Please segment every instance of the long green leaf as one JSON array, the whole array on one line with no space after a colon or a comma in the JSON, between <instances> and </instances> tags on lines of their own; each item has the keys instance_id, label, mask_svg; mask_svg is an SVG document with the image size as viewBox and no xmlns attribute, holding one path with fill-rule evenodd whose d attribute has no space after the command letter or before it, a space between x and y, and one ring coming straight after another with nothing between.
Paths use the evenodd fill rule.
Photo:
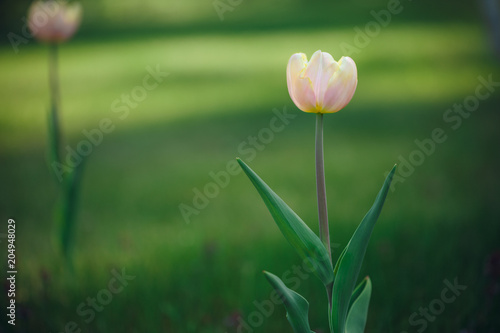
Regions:
<instances>
[{"instance_id":1,"label":"long green leaf","mask_svg":"<svg viewBox=\"0 0 500 333\"><path fill-rule=\"evenodd\" d=\"M308 319L309 304L306 299L294 291L286 287L284 283L276 276L271 273L264 271L265 276L281 298L287 311L287 318L291 325L295 333L315 333L311 331Z\"/></svg>"},{"instance_id":2,"label":"long green leaf","mask_svg":"<svg viewBox=\"0 0 500 333\"><path fill-rule=\"evenodd\" d=\"M334 280L335 282L335 277L337 274L341 260L345 253L347 249L347 246L346 246L341 253L334 267ZM330 314L329 319L329 323L330 331L333 332L332 321L332 317ZM327 288L331 288L331 294L333 294L333 284L335 283L333 283L329 286L327 286ZM330 311L332 310L330 307Z\"/></svg>"},{"instance_id":3,"label":"long green leaf","mask_svg":"<svg viewBox=\"0 0 500 333\"><path fill-rule=\"evenodd\" d=\"M345 333L363 333L365 328L368 312L369 304L371 296L372 286L370 278L367 276L358 286L354 291L351 297L350 305L349 310L347 317L345 329Z\"/></svg>"},{"instance_id":4,"label":"long green leaf","mask_svg":"<svg viewBox=\"0 0 500 333\"><path fill-rule=\"evenodd\" d=\"M347 249L347 246L346 246L341 253L334 267L334 276L337 275L338 270L340 265L340 263Z\"/></svg>"},{"instance_id":5,"label":"long green leaf","mask_svg":"<svg viewBox=\"0 0 500 333\"><path fill-rule=\"evenodd\" d=\"M395 165L386 179L371 208L365 216L353 235L346 248L344 255L341 257L333 287L333 294L332 319L333 329L335 333L345 333L345 327L347 314L352 293L355 286L366 250L373 228L381 212L386 197L389 190L393 175L396 169Z\"/></svg>"},{"instance_id":6,"label":"long green leaf","mask_svg":"<svg viewBox=\"0 0 500 333\"><path fill-rule=\"evenodd\" d=\"M60 218L60 243L64 257L71 262L71 253L74 242L75 223L79 191L84 167L84 161L81 164L77 165L63 182L63 187L60 210L59 214Z\"/></svg>"},{"instance_id":7,"label":"long green leaf","mask_svg":"<svg viewBox=\"0 0 500 333\"><path fill-rule=\"evenodd\" d=\"M239 159L236 159L253 184L261 196L271 214L279 228L285 237L303 259L310 264L311 268L324 284L326 286L330 284L333 280L333 267L326 249L318 237L301 219L277 194L273 192L265 182L247 165Z\"/></svg>"}]
</instances>

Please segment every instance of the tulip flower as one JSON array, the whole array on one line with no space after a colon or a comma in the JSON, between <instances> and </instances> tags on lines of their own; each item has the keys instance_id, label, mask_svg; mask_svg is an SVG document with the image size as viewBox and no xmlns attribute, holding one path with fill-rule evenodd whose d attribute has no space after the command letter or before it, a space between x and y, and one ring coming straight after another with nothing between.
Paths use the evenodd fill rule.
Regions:
<instances>
[{"instance_id":1,"label":"tulip flower","mask_svg":"<svg viewBox=\"0 0 500 333\"><path fill-rule=\"evenodd\" d=\"M290 96L299 109L305 112L316 113L316 181L318 204L319 237L309 227L264 181L259 175L240 159L236 159L243 170L259 193L281 232L311 270L321 281L326 289L329 313L329 333L363 333L365 329L372 289L371 279L367 276L356 286L356 285L373 228L380 214L386 197L389 191L396 166L389 173L372 206L361 222L334 265L332 259L327 209L324 162L323 135L323 114L337 112L347 105L353 97L357 84L357 70L354 61L348 57L342 57L337 63L330 54L316 51L308 63L306 55L299 53L292 55L287 66L287 83ZM284 281L274 274L264 271L265 276L282 300L287 312L286 316L295 332L307 333L312 332L309 322L309 302L294 290L287 287ZM280 169L285 169L290 162L284 160Z\"/></svg>"},{"instance_id":2,"label":"tulip flower","mask_svg":"<svg viewBox=\"0 0 500 333\"><path fill-rule=\"evenodd\" d=\"M56 0L41 1L37 0L31 5L28 12L28 25L34 37L39 40L48 44L49 52L49 83L51 98L51 105L49 111L49 162L54 171L60 186L61 197L57 215L59 229L61 251L69 268L73 268L71 253L74 241L76 207L83 167L79 164L68 170L63 168L63 163L61 151L63 144L59 119L60 107L60 99L58 69L58 48L60 43L65 41L73 36L80 24L82 10L79 3L68 4L65 0Z\"/></svg>"},{"instance_id":3,"label":"tulip flower","mask_svg":"<svg viewBox=\"0 0 500 333\"><path fill-rule=\"evenodd\" d=\"M67 40L73 36L80 24L82 12L81 5L78 3L69 4L64 1L58 1L50 0L48 1L37 1L32 4L29 10L28 17L28 25L34 37L43 42L55 43L59 43Z\"/></svg>"},{"instance_id":4,"label":"tulip flower","mask_svg":"<svg viewBox=\"0 0 500 333\"><path fill-rule=\"evenodd\" d=\"M287 83L289 93L293 101L300 110L311 113L333 113L339 111L347 105L353 97L357 84L357 69L353 60L349 57L342 57L337 63L329 53L316 51L308 62L305 54L301 53L297 53L291 56L287 68Z\"/></svg>"},{"instance_id":5,"label":"tulip flower","mask_svg":"<svg viewBox=\"0 0 500 333\"><path fill-rule=\"evenodd\" d=\"M302 111L317 114L316 131L316 170L318 205L320 237L331 258L325 183L323 148L323 114L337 112L346 106L353 97L357 84L357 69L353 60L349 57L342 57L337 63L329 53L318 51L314 53L308 63L306 54L300 53L292 54L287 67L287 84L289 93L296 106Z\"/></svg>"}]
</instances>

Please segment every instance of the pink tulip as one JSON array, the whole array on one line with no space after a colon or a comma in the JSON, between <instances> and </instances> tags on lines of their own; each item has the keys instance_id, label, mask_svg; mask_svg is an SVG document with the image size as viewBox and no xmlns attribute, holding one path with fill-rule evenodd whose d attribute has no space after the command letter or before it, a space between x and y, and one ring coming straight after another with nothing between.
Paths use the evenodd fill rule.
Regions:
<instances>
[{"instance_id":1,"label":"pink tulip","mask_svg":"<svg viewBox=\"0 0 500 333\"><path fill-rule=\"evenodd\" d=\"M37 1L32 4L29 10L28 17L28 24L31 31L34 36L41 41L53 43L59 43L71 38L79 26L82 14L81 5L78 3L69 4L64 1L58 1L50 0L48 1Z\"/></svg>"},{"instance_id":2,"label":"pink tulip","mask_svg":"<svg viewBox=\"0 0 500 333\"><path fill-rule=\"evenodd\" d=\"M306 54L301 53L297 53L291 56L287 68L287 80L288 90L291 98L297 107L304 112L315 113L333 113L338 111L345 107L353 97L357 84L357 69L354 61L349 57L342 57L337 63L329 53L316 51L308 63Z\"/></svg>"}]
</instances>

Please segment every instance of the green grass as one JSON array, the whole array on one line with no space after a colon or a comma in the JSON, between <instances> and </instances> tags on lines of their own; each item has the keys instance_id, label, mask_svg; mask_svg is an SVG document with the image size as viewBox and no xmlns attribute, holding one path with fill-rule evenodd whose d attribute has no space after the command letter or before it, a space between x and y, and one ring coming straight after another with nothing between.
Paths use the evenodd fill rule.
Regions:
<instances>
[{"instance_id":1,"label":"green grass","mask_svg":"<svg viewBox=\"0 0 500 333\"><path fill-rule=\"evenodd\" d=\"M101 119L110 117L115 127L92 152L87 161L80 199L74 273L65 272L52 239L56 185L45 163L47 94L46 48L30 43L15 56L9 48L0 49L0 98L3 107L0 116L0 205L3 221L12 216L17 220L18 273L18 331L61 332L68 321L75 321L83 332L236 332L228 318L239 313L245 321L256 308L253 302L268 299L271 289L260 271L268 270L279 276L301 263L281 235L249 181L242 174L232 177L229 185L187 224L177 206L193 202L193 188L202 189L211 179L208 172L219 172L239 154L238 145L270 124L273 109L287 109L298 116L248 164L317 232L314 178L314 116L298 112L287 95L285 67L290 54L301 51L309 55L320 48L339 58L341 42L352 43L355 33L351 28L313 28L309 29L173 35L156 34L113 40L89 38L61 45L62 125L72 147L84 138L82 131L95 128ZM416 147L413 140L429 138L434 128L443 127L448 137L425 162L391 192L368 249L362 274L371 276L374 288L367 332L413 332L418 328L407 323L411 314L440 296L444 279L456 279L469 288L427 327L426 332L451 332L470 327L499 327L492 317L499 298L491 300L485 290L491 282L483 272L484 262L498 248L499 214L498 94L491 96L455 131L442 119L444 111L475 92L478 76L499 78L498 65L489 54L487 40L476 25L448 23L432 24L399 24L388 27L354 58L358 64L359 84L355 97L346 109L325 119L325 160L332 241L343 247L371 204L384 179L384 175L401 156L407 158ZM78 305L108 286L112 267L137 277L87 325L76 312ZM113 101L142 83L147 66L157 66L171 74L121 121L111 108ZM310 327L325 332L328 326L324 292L315 276L301 282L298 291L311 302ZM282 306L254 332L290 332Z\"/></svg>"}]
</instances>

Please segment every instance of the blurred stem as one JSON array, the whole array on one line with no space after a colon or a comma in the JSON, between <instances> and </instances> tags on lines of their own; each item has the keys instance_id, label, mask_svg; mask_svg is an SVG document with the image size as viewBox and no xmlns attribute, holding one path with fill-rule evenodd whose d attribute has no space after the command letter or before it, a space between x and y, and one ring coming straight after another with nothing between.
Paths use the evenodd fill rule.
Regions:
<instances>
[{"instance_id":1,"label":"blurred stem","mask_svg":"<svg viewBox=\"0 0 500 333\"><path fill-rule=\"evenodd\" d=\"M64 257L69 270L73 272L73 265L71 253L73 242L74 224L79 183L81 175L81 165L76 165L66 177L63 177L61 184L61 204L57 217L60 221L59 230L59 236L62 253ZM58 44L54 43L49 43L49 78L51 105L50 112L51 140L52 159L55 159L57 163L62 163L61 150L61 133L59 120L60 106L60 89L58 69Z\"/></svg>"},{"instance_id":2,"label":"blurred stem","mask_svg":"<svg viewBox=\"0 0 500 333\"><path fill-rule=\"evenodd\" d=\"M78 200L79 188L83 170L83 165L77 165L63 183L62 204L60 213L61 217L60 236L62 251L69 269L73 271L72 253L74 244L74 240L76 213Z\"/></svg>"},{"instance_id":3,"label":"blurred stem","mask_svg":"<svg viewBox=\"0 0 500 333\"><path fill-rule=\"evenodd\" d=\"M58 163L61 163L60 149L59 145L60 141L59 111L60 99L58 68L58 45L55 43L49 43L49 78L51 101L50 118L51 124L53 127L54 138L53 139L56 146L54 149L55 157Z\"/></svg>"},{"instance_id":4,"label":"blurred stem","mask_svg":"<svg viewBox=\"0 0 500 333\"><path fill-rule=\"evenodd\" d=\"M330 262L332 258L331 254L329 230L327 208L326 191L324 169L323 135L323 113L317 113L316 126L316 140L315 144L316 150L315 154L316 156L316 179L318 203L319 227L320 239L324 245L328 253Z\"/></svg>"}]
</instances>

